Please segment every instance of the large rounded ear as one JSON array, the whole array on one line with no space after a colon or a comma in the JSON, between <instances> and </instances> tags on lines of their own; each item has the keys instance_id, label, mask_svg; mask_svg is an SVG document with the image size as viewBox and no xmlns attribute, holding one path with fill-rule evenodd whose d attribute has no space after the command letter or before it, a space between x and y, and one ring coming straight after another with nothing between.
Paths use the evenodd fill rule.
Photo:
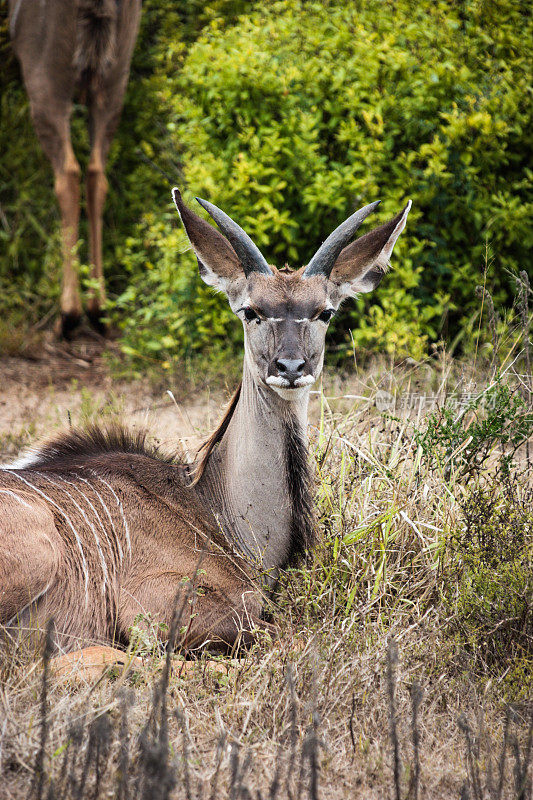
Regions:
<instances>
[{"instance_id":1,"label":"large rounded ear","mask_svg":"<svg viewBox=\"0 0 533 800\"><path fill-rule=\"evenodd\" d=\"M411 201L408 202L404 209L392 219L381 226L369 232L350 244L342 250L335 263L330 275L330 280L335 284L342 299L363 292L369 292L376 288L387 271L390 258L395 244L406 223L407 216L411 207Z\"/></svg>"},{"instance_id":2,"label":"large rounded ear","mask_svg":"<svg viewBox=\"0 0 533 800\"><path fill-rule=\"evenodd\" d=\"M218 289L227 292L229 283L245 276L236 252L228 241L219 231L188 208L184 203L178 188L173 188L172 195L177 209L198 261L199 273L205 283Z\"/></svg>"}]
</instances>

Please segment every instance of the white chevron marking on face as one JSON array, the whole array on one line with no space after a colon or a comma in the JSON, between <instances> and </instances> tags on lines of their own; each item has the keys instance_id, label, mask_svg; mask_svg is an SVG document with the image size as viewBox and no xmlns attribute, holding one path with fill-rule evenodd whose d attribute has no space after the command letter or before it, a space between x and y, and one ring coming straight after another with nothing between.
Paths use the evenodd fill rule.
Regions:
<instances>
[{"instance_id":1,"label":"white chevron marking on face","mask_svg":"<svg viewBox=\"0 0 533 800\"><path fill-rule=\"evenodd\" d=\"M294 383L295 387L301 388L299 387L309 386L315 383L315 377L312 375L306 375L296 379Z\"/></svg>"}]
</instances>

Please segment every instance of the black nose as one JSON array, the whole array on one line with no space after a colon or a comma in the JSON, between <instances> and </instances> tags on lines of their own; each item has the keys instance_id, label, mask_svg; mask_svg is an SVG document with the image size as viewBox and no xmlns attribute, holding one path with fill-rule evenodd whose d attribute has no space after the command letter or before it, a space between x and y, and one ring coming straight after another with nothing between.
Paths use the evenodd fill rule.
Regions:
<instances>
[{"instance_id":1,"label":"black nose","mask_svg":"<svg viewBox=\"0 0 533 800\"><path fill-rule=\"evenodd\" d=\"M275 363L279 376L287 379L293 385L297 378L301 377L305 364L305 360L293 359L277 359Z\"/></svg>"}]
</instances>

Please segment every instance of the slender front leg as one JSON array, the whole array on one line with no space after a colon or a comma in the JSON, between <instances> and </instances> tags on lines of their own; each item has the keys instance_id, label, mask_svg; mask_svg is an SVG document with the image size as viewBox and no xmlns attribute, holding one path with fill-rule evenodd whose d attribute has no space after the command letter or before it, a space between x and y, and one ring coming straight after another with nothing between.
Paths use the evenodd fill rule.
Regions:
<instances>
[{"instance_id":1,"label":"slender front leg","mask_svg":"<svg viewBox=\"0 0 533 800\"><path fill-rule=\"evenodd\" d=\"M68 339L80 322L82 313L82 308L77 267L77 258L75 250L78 238L80 191L80 167L74 156L70 142L67 141L66 156L63 169L55 172L55 189L61 212L62 234L63 270L61 302L61 334Z\"/></svg>"},{"instance_id":2,"label":"slender front leg","mask_svg":"<svg viewBox=\"0 0 533 800\"><path fill-rule=\"evenodd\" d=\"M106 296L103 272L102 249L102 216L108 185L105 173L105 166L109 148L119 122L128 80L130 64L138 29L141 11L141 0L123 0L118 5L117 37L114 50L115 54L113 64L105 75L98 78L91 88L89 107L91 146L91 153L87 176L87 210L89 221L91 276L97 287L89 292L87 312L90 321L97 330L104 332L105 328L102 322L102 313Z\"/></svg>"},{"instance_id":3,"label":"slender front leg","mask_svg":"<svg viewBox=\"0 0 533 800\"><path fill-rule=\"evenodd\" d=\"M106 297L103 270L102 247L102 237L103 211L108 185L104 170L104 163L101 142L97 140L92 150L87 175L87 210L89 221L91 277L97 284L90 289L87 302L87 314L92 325L101 333L106 332L101 320L102 310L105 304Z\"/></svg>"},{"instance_id":4,"label":"slender front leg","mask_svg":"<svg viewBox=\"0 0 533 800\"><path fill-rule=\"evenodd\" d=\"M61 320L60 329L67 337L80 321L82 310L76 266L75 249L78 236L80 168L74 156L70 140L70 118L77 73L74 63L77 34L78 4L68 0L56 0L49 2L30 0L19 0L12 4L10 26L14 48L21 65L24 82L30 102L31 114L39 141L52 166L55 179L55 189L61 212L62 260L63 271L61 301Z\"/></svg>"},{"instance_id":5,"label":"slender front leg","mask_svg":"<svg viewBox=\"0 0 533 800\"><path fill-rule=\"evenodd\" d=\"M73 151L70 139L70 120L71 106L70 102L53 102L48 94L44 93L37 100L31 99L31 111L37 135L46 154L49 158L54 172L55 180L54 186L60 209L61 218L62 262L61 320L60 333L68 339L81 320L82 308L75 250L78 238L80 190L80 168Z\"/></svg>"}]
</instances>

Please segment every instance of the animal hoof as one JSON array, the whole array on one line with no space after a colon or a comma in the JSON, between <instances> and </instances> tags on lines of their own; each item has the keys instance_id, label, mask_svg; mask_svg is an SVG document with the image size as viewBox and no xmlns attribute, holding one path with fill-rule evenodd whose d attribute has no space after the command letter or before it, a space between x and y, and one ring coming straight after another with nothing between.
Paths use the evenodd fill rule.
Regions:
<instances>
[{"instance_id":1,"label":"animal hoof","mask_svg":"<svg viewBox=\"0 0 533 800\"><path fill-rule=\"evenodd\" d=\"M91 326L99 335L103 336L107 336L109 332L108 326L104 321L104 316L102 311L98 309L94 311L87 310L87 317L89 322Z\"/></svg>"},{"instance_id":2,"label":"animal hoof","mask_svg":"<svg viewBox=\"0 0 533 800\"><path fill-rule=\"evenodd\" d=\"M71 340L75 332L80 325L82 320L81 315L77 313L66 313L62 312L60 320L56 330L59 336L67 340Z\"/></svg>"}]
</instances>

